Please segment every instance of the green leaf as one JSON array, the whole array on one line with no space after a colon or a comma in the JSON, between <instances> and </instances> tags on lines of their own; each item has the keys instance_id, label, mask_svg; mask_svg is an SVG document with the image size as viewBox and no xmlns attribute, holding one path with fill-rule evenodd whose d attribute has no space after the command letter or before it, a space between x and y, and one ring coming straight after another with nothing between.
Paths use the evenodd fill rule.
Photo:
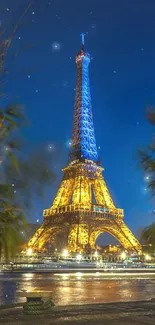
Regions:
<instances>
[{"instance_id":1,"label":"green leaf","mask_svg":"<svg viewBox=\"0 0 155 325\"><path fill-rule=\"evenodd\" d=\"M12 116L7 115L5 118L6 120L10 122L12 126L16 127L18 124L18 122L13 119Z\"/></svg>"},{"instance_id":2,"label":"green leaf","mask_svg":"<svg viewBox=\"0 0 155 325\"><path fill-rule=\"evenodd\" d=\"M0 184L0 196L1 198L5 198L9 196L8 195L10 190L10 185L6 184Z\"/></svg>"},{"instance_id":3,"label":"green leaf","mask_svg":"<svg viewBox=\"0 0 155 325\"><path fill-rule=\"evenodd\" d=\"M11 116L20 120L23 120L24 118L23 110L23 106L19 105L11 105L7 107L6 110L6 115L7 115Z\"/></svg>"},{"instance_id":4,"label":"green leaf","mask_svg":"<svg viewBox=\"0 0 155 325\"><path fill-rule=\"evenodd\" d=\"M12 151L8 151L8 154L11 159L12 162L14 167L15 167L16 170L19 170L19 165L17 160L13 152Z\"/></svg>"}]
</instances>

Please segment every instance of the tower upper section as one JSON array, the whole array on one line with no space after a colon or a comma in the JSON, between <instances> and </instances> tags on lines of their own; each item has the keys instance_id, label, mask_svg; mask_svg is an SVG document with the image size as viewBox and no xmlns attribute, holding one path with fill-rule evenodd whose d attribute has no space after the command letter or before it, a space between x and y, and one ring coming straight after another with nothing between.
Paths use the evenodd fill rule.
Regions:
<instances>
[{"instance_id":1,"label":"tower upper section","mask_svg":"<svg viewBox=\"0 0 155 325\"><path fill-rule=\"evenodd\" d=\"M71 162L78 159L79 160L87 159L96 162L98 161L98 155L95 136L93 121L91 100L89 80L89 71L90 55L84 51L84 34L82 34L82 48L80 52L76 55L77 73L77 78L76 91L74 111L74 118L73 123L72 136L70 145L70 149L69 162Z\"/></svg>"}]
</instances>

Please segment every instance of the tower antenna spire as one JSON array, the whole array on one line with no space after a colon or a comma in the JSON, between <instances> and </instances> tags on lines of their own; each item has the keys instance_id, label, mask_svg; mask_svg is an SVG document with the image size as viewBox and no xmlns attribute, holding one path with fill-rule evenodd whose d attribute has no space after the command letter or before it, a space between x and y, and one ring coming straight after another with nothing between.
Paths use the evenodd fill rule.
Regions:
<instances>
[{"instance_id":1,"label":"tower antenna spire","mask_svg":"<svg viewBox=\"0 0 155 325\"><path fill-rule=\"evenodd\" d=\"M84 52L84 39L86 35L87 34L81 33L80 35L82 39L82 49Z\"/></svg>"}]
</instances>

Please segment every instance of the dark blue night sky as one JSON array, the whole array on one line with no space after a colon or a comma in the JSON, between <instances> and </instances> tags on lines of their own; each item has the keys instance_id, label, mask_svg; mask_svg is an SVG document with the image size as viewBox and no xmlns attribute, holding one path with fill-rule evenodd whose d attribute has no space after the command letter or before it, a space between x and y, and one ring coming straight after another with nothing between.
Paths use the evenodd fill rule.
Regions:
<instances>
[{"instance_id":1,"label":"dark blue night sky","mask_svg":"<svg viewBox=\"0 0 155 325\"><path fill-rule=\"evenodd\" d=\"M57 180L51 187L42 202L35 200L35 209L28 215L32 222L42 218L42 209L49 208L62 176L60 170L67 162L67 144L71 135L76 79L76 72L75 55L81 49L80 38L80 33L84 31L87 35L85 42L87 51L91 54L90 75L92 102L95 128L97 143L100 148L99 153L102 160L102 164L105 169L104 175L116 205L125 209L125 220L134 232L139 228L151 222L154 218L152 211L155 207L154 203L145 189L147 185L144 176L138 166L137 157L137 149L151 141L153 134L153 127L148 124L145 118L145 108L147 104L155 105L155 0L149 0L58 0L36 0L26 16L15 37L14 47L29 44L35 44L34 48L24 51L16 62L16 70L24 68L29 70L25 74L10 83L8 87L10 99L19 96L19 101L25 105L27 114L32 123L31 127L27 128L24 134L27 139L37 145L42 143L51 144L59 147L59 157L55 167L57 175ZM7 23L15 23L28 3L26 0L1 0L0 8L1 16L1 24Z\"/></svg>"}]
</instances>

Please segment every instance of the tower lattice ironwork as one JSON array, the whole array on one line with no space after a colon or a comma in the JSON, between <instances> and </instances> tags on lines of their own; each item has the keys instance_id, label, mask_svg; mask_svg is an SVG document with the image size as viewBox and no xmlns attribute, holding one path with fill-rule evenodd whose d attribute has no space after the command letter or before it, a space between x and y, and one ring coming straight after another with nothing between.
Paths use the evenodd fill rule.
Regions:
<instances>
[{"instance_id":1,"label":"tower lattice ironwork","mask_svg":"<svg viewBox=\"0 0 155 325\"><path fill-rule=\"evenodd\" d=\"M89 80L89 71L90 55L84 51L84 34L82 34L82 50L76 55L77 73L77 80L74 113L72 136L70 145L68 165L63 169L64 175L56 196L51 207L43 211L44 221L40 227L28 243L28 246L38 250L42 250L45 244L50 241L51 243L55 242L57 235L65 232L66 234L68 249L72 252L79 251L86 252L90 249L95 249L95 243L98 236L103 232L107 232L116 238L126 250L138 252L141 251L141 246L138 241L123 221L124 213L123 209L116 208L108 189L102 174L103 169L100 164L97 149L93 121Z\"/></svg>"}]
</instances>

